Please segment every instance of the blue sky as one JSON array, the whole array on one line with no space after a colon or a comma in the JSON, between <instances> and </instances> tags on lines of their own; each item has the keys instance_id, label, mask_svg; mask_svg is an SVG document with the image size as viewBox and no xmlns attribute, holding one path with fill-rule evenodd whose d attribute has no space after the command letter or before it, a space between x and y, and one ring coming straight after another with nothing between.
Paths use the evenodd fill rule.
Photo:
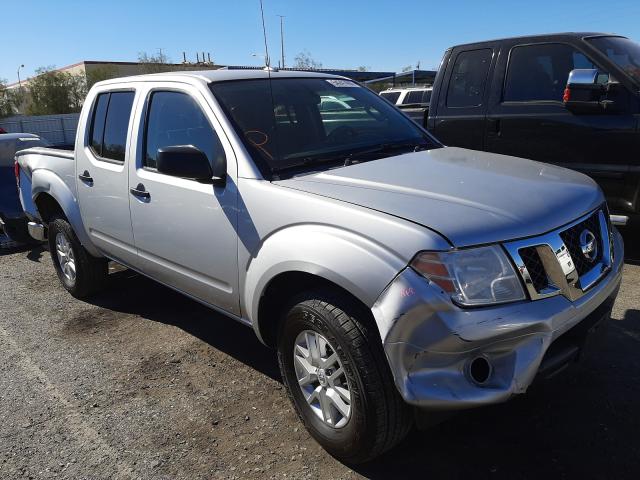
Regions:
<instances>
[{"instance_id":1,"label":"blue sky","mask_svg":"<svg viewBox=\"0 0 640 480\"><path fill-rule=\"evenodd\" d=\"M459 43L507 36L564 31L599 31L619 33L640 41L640 0L486 1L429 1L407 0L398 1L330 0L263 0L271 55L274 64L279 56L279 14L285 15L285 54L289 65L298 52L306 50L326 68L354 68L363 64L372 70L397 71L404 66L420 61L423 68L435 68L447 47ZM59 67L85 60L136 61L139 52L156 53L160 47L173 61L181 61L183 50L195 61L195 51L208 51L219 64L258 64L262 61L250 54L264 51L258 0L209 1L112 0L108 1L42 0L23 0L19 2L4 2L0 10L3 28L0 62L0 78L15 82L18 65L25 64L20 77L30 76L40 66L54 65Z\"/></svg>"}]
</instances>

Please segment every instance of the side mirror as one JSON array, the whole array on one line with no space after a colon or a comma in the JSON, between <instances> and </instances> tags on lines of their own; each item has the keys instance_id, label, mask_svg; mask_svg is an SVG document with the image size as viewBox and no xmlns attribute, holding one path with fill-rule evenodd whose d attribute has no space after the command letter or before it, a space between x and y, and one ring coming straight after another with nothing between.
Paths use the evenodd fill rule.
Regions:
<instances>
[{"instance_id":1,"label":"side mirror","mask_svg":"<svg viewBox=\"0 0 640 480\"><path fill-rule=\"evenodd\" d=\"M607 74L602 74L596 69L574 69L569 74L567 83L563 97L563 102L566 108L574 113L604 113L605 110L612 107L612 101L606 99L606 95L609 90L609 78Z\"/></svg>"},{"instance_id":2,"label":"side mirror","mask_svg":"<svg viewBox=\"0 0 640 480\"><path fill-rule=\"evenodd\" d=\"M223 157L217 161L213 169L205 153L193 145L177 145L159 148L157 154L157 172L172 176L194 180L201 182L218 183L224 183L226 176L226 161Z\"/></svg>"}]
</instances>

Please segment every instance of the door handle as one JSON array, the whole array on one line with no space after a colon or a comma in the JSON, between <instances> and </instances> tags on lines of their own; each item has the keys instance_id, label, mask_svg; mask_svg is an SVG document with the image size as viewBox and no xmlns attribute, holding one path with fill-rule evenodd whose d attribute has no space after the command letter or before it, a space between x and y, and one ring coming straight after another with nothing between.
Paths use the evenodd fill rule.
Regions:
<instances>
[{"instance_id":1,"label":"door handle","mask_svg":"<svg viewBox=\"0 0 640 480\"><path fill-rule=\"evenodd\" d=\"M130 193L135 196L141 198L148 199L150 198L150 194L145 188L143 184L139 183L135 189L134 188L130 189Z\"/></svg>"},{"instance_id":2,"label":"door handle","mask_svg":"<svg viewBox=\"0 0 640 480\"><path fill-rule=\"evenodd\" d=\"M78 175L78 177L82 182L93 184L93 178L92 178L87 170L85 170L82 174Z\"/></svg>"},{"instance_id":3,"label":"door handle","mask_svg":"<svg viewBox=\"0 0 640 480\"><path fill-rule=\"evenodd\" d=\"M498 118L491 118L487 120L490 127L490 132L496 134L497 136L501 136L501 120Z\"/></svg>"}]
</instances>

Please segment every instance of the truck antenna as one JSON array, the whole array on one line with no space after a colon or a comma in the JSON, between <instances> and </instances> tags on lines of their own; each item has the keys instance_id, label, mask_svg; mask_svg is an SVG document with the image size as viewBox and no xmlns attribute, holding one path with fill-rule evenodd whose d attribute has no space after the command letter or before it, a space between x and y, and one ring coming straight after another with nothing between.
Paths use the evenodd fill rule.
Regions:
<instances>
[{"instance_id":1,"label":"truck antenna","mask_svg":"<svg viewBox=\"0 0 640 480\"><path fill-rule=\"evenodd\" d=\"M268 71L269 69L270 71L270 59L268 49L268 45L266 31L264 16L263 1L264 0L260 0L260 4L262 23L263 34L265 47L265 65Z\"/></svg>"}]
</instances>

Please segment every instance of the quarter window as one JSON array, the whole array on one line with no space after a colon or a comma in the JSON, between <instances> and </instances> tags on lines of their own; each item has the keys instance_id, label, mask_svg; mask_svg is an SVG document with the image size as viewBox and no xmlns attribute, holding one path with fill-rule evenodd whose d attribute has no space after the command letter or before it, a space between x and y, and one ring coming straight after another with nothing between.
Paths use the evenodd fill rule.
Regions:
<instances>
[{"instance_id":1,"label":"quarter window","mask_svg":"<svg viewBox=\"0 0 640 480\"><path fill-rule=\"evenodd\" d=\"M91 147L97 155L102 156L102 144L104 132L104 125L109 98L109 93L98 95L94 108L91 135Z\"/></svg>"},{"instance_id":2,"label":"quarter window","mask_svg":"<svg viewBox=\"0 0 640 480\"><path fill-rule=\"evenodd\" d=\"M482 105L484 89L492 57L492 49L480 49L478 50L468 51L459 53L456 59L449 84L447 96L447 107L476 107Z\"/></svg>"},{"instance_id":3,"label":"quarter window","mask_svg":"<svg viewBox=\"0 0 640 480\"><path fill-rule=\"evenodd\" d=\"M577 68L596 68L591 60L573 47L563 44L540 44L514 47L511 51L504 92L503 101L508 102L547 101L562 101L563 94L570 71Z\"/></svg>"},{"instance_id":4,"label":"quarter window","mask_svg":"<svg viewBox=\"0 0 640 480\"><path fill-rule=\"evenodd\" d=\"M221 161L224 157L224 151L217 135L199 106L193 98L186 93L167 91L157 91L152 93L149 105L145 138L145 156L143 162L145 167L155 169L157 165L157 155L158 149L169 146L186 145L192 145L204 152L211 163Z\"/></svg>"},{"instance_id":5,"label":"quarter window","mask_svg":"<svg viewBox=\"0 0 640 480\"><path fill-rule=\"evenodd\" d=\"M101 158L113 160L117 162L124 162L128 129L135 92L112 92L98 95L94 108L91 130L91 149Z\"/></svg>"},{"instance_id":6,"label":"quarter window","mask_svg":"<svg viewBox=\"0 0 640 480\"><path fill-rule=\"evenodd\" d=\"M412 91L409 91L405 97L403 101L403 104L412 104L423 103L423 99L424 91L422 90L416 90Z\"/></svg>"}]
</instances>

